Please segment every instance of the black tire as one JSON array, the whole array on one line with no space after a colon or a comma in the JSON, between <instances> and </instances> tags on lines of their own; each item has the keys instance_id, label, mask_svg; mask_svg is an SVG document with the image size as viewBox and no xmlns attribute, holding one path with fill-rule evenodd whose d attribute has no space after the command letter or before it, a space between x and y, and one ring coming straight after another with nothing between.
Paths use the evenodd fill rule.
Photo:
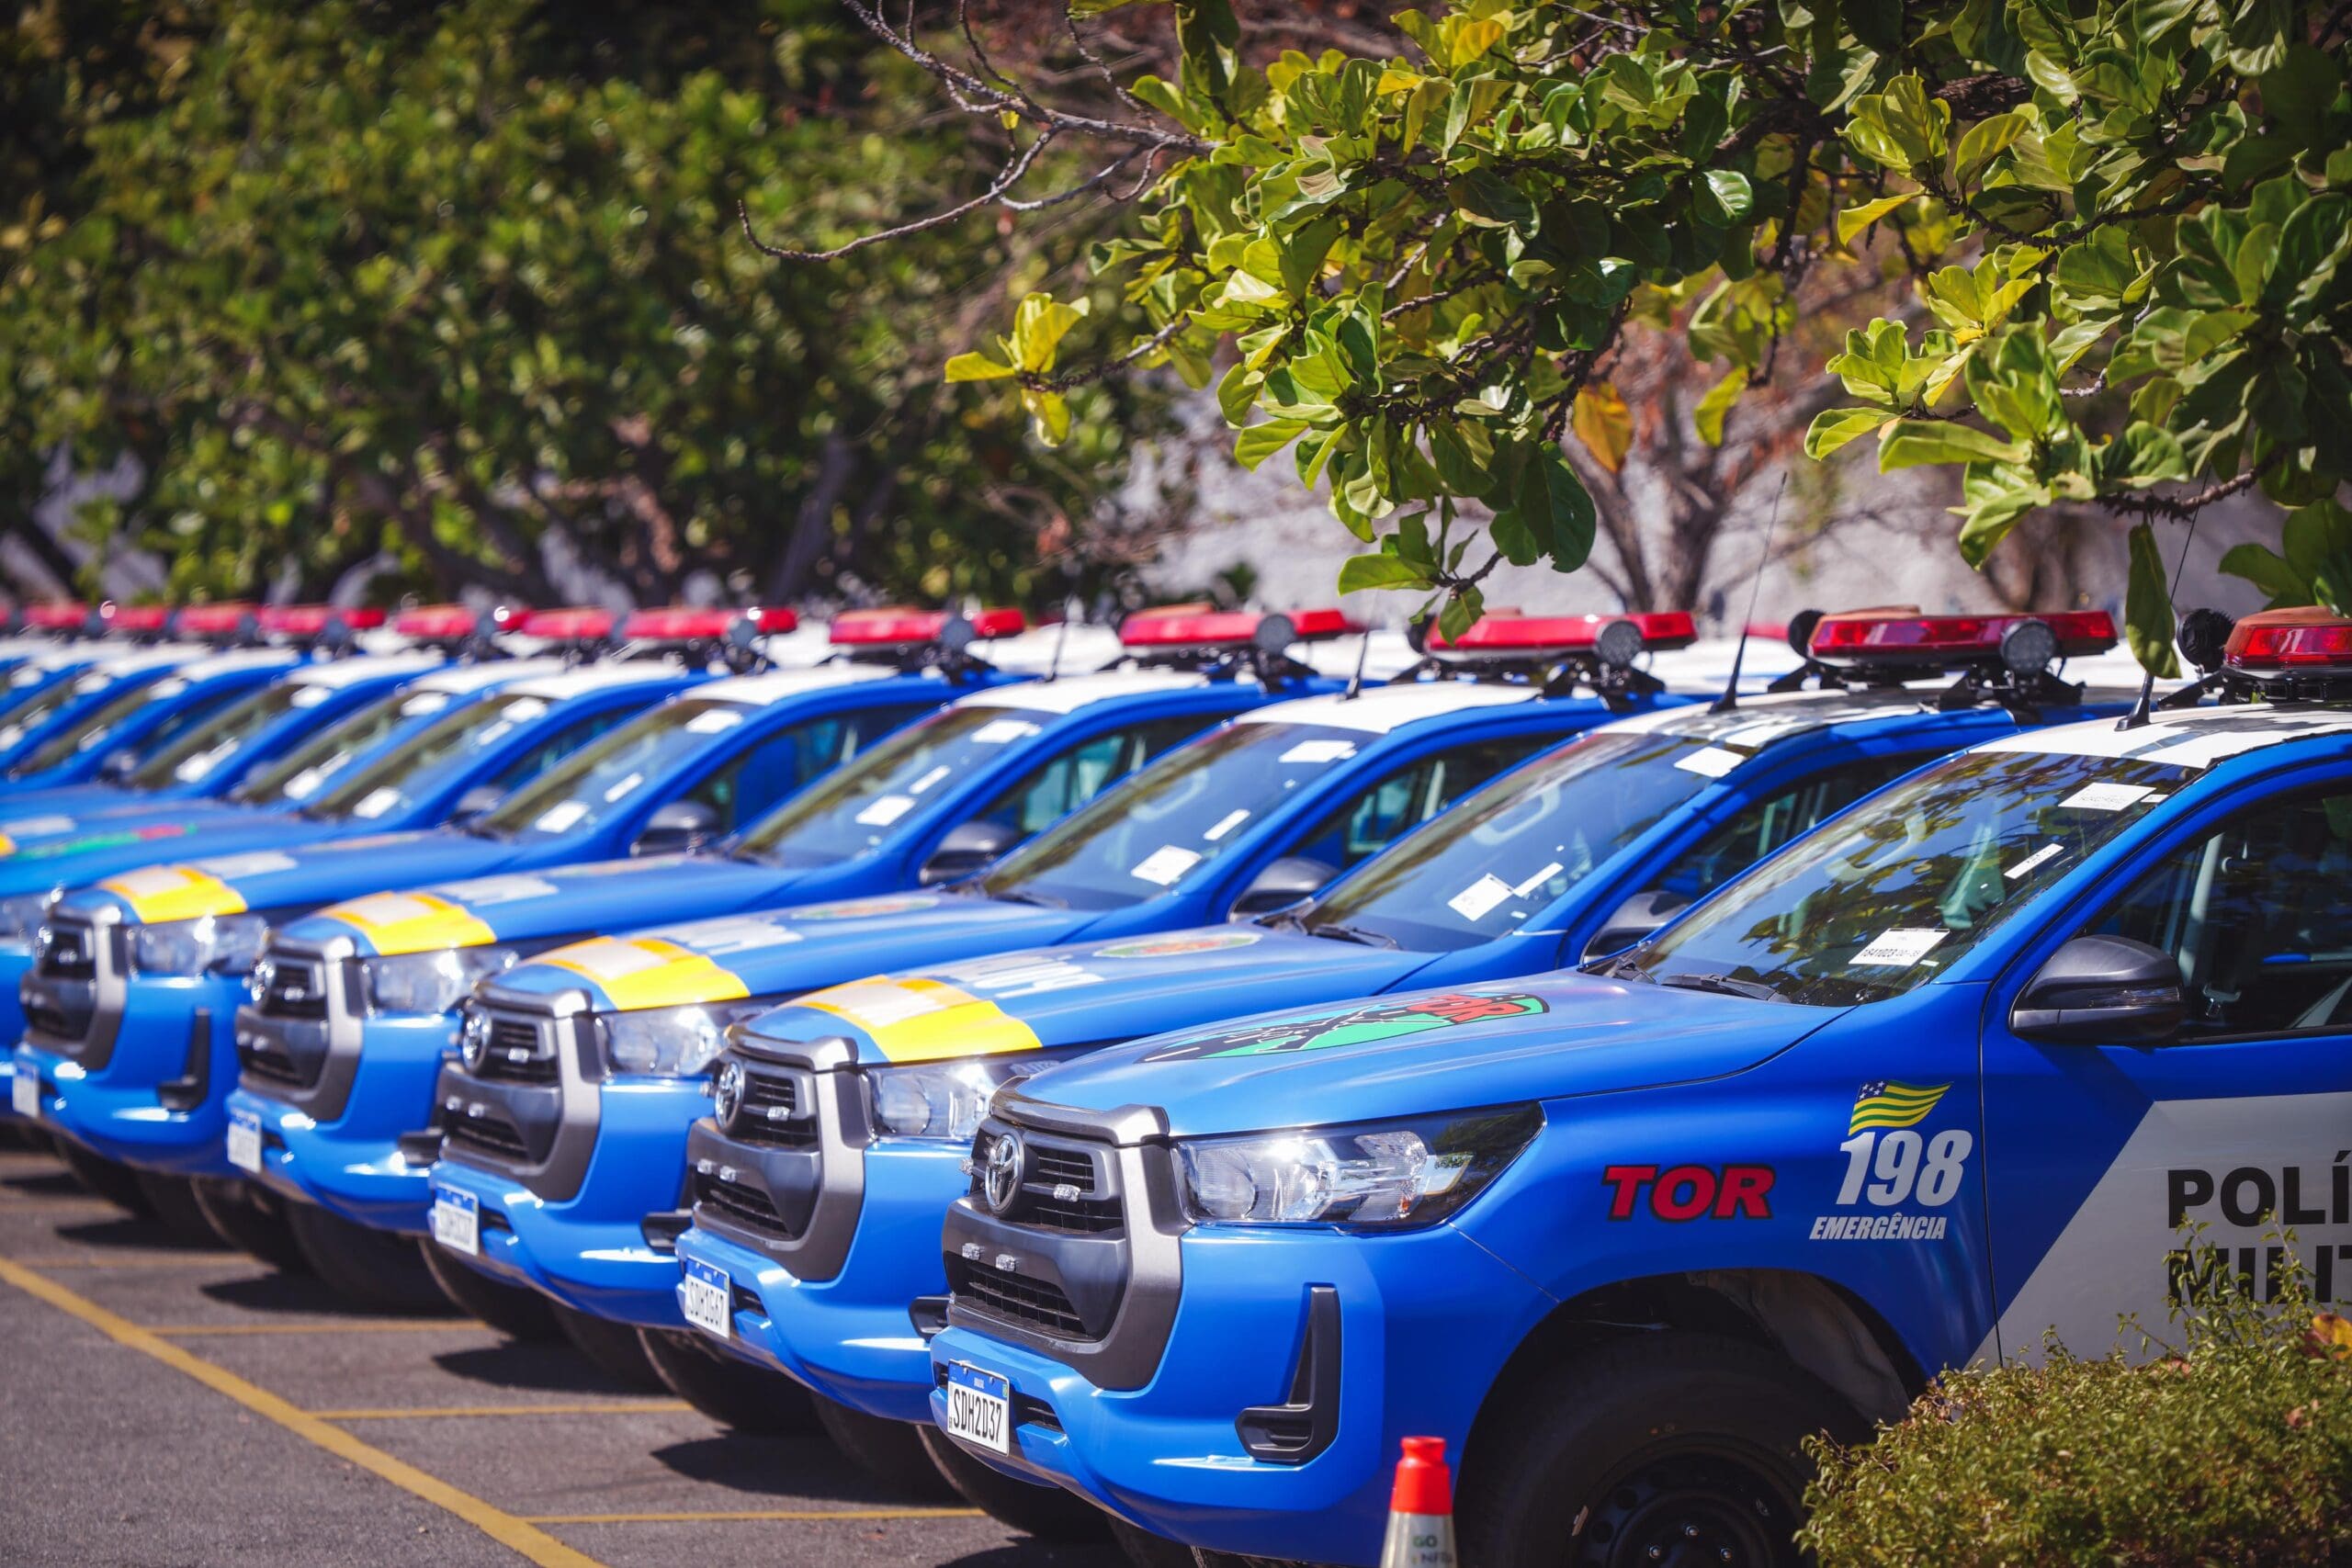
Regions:
<instances>
[{"instance_id":1,"label":"black tire","mask_svg":"<svg viewBox=\"0 0 2352 1568\"><path fill-rule=\"evenodd\" d=\"M151 1216L154 1211L133 1168L97 1155L64 1137L54 1140L58 1155L74 1178L93 1194L135 1215Z\"/></svg>"},{"instance_id":2,"label":"black tire","mask_svg":"<svg viewBox=\"0 0 2352 1568\"><path fill-rule=\"evenodd\" d=\"M399 1313L447 1312L447 1302L417 1255L413 1237L361 1226L311 1203L289 1204L288 1222L300 1250L320 1280L345 1300L372 1310Z\"/></svg>"},{"instance_id":3,"label":"black tire","mask_svg":"<svg viewBox=\"0 0 2352 1568\"><path fill-rule=\"evenodd\" d=\"M935 1427L927 1424L917 1427L923 1448L946 1481L961 1497L1009 1528L1044 1541L1057 1543L1094 1543L1109 1539L1108 1517L1098 1506L1059 1486L1027 1482L999 1472L967 1452Z\"/></svg>"},{"instance_id":4,"label":"black tire","mask_svg":"<svg viewBox=\"0 0 2352 1568\"><path fill-rule=\"evenodd\" d=\"M133 1176L156 1219L182 1245L217 1250L231 1244L215 1228L199 1202L192 1179L156 1172L137 1170Z\"/></svg>"},{"instance_id":5,"label":"black tire","mask_svg":"<svg viewBox=\"0 0 2352 1568\"><path fill-rule=\"evenodd\" d=\"M192 1184L194 1200L216 1232L233 1246L284 1272L308 1274L311 1267L296 1240L287 1217L288 1203L268 1190L232 1179L197 1178Z\"/></svg>"},{"instance_id":6,"label":"black tire","mask_svg":"<svg viewBox=\"0 0 2352 1568\"><path fill-rule=\"evenodd\" d=\"M633 1388L659 1393L667 1391L645 1353L643 1346L635 1326L601 1319L551 1300L548 1303L563 1337L601 1372Z\"/></svg>"},{"instance_id":7,"label":"black tire","mask_svg":"<svg viewBox=\"0 0 2352 1568\"><path fill-rule=\"evenodd\" d=\"M920 1427L865 1415L822 1397L812 1396L811 1404L818 1424L837 1449L866 1473L909 1497L926 1501L953 1502L957 1495L924 1450Z\"/></svg>"},{"instance_id":8,"label":"black tire","mask_svg":"<svg viewBox=\"0 0 2352 1568\"><path fill-rule=\"evenodd\" d=\"M1192 1548L1143 1529L1114 1516L1104 1515L1113 1538L1132 1568L1195 1568L1200 1560Z\"/></svg>"},{"instance_id":9,"label":"black tire","mask_svg":"<svg viewBox=\"0 0 2352 1568\"><path fill-rule=\"evenodd\" d=\"M460 1310L511 1338L528 1341L551 1341L562 1336L550 1302L536 1291L503 1283L449 1257L428 1239L416 1242L424 1267L442 1293Z\"/></svg>"},{"instance_id":10,"label":"black tire","mask_svg":"<svg viewBox=\"0 0 2352 1568\"><path fill-rule=\"evenodd\" d=\"M807 1433L815 1424L808 1392L788 1377L712 1348L695 1332L647 1328L639 1330L642 1348L654 1371L669 1391L719 1424L745 1433L782 1435Z\"/></svg>"},{"instance_id":11,"label":"black tire","mask_svg":"<svg viewBox=\"0 0 2352 1568\"><path fill-rule=\"evenodd\" d=\"M1792 1540L1812 1465L1801 1450L1804 1438L1825 1428L1840 1437L1858 1436L1859 1418L1824 1385L1765 1348L1699 1332L1627 1335L1548 1370L1480 1429L1463 1468L1455 1517L1463 1562L1470 1568L1645 1568L1662 1557L1726 1563L1732 1568L1796 1568L1803 1560Z\"/></svg>"}]
</instances>

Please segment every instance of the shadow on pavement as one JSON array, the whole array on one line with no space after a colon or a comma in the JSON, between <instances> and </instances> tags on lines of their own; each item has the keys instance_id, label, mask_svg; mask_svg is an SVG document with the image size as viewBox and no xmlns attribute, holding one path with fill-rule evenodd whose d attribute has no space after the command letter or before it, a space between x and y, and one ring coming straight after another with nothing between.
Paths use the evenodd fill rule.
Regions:
<instances>
[{"instance_id":1,"label":"shadow on pavement","mask_svg":"<svg viewBox=\"0 0 2352 1568\"><path fill-rule=\"evenodd\" d=\"M1128 1561L1116 1546L1092 1546L1056 1545L1027 1538L1020 1538L1013 1544L967 1554L941 1564L939 1568L1042 1568L1046 1564L1065 1565L1069 1568L1124 1568Z\"/></svg>"},{"instance_id":2,"label":"shadow on pavement","mask_svg":"<svg viewBox=\"0 0 2352 1568\"><path fill-rule=\"evenodd\" d=\"M203 1251L225 1253L232 1251L216 1236L197 1236L155 1219L123 1215L57 1226L54 1233L60 1241L101 1247L129 1247L145 1250Z\"/></svg>"},{"instance_id":3,"label":"shadow on pavement","mask_svg":"<svg viewBox=\"0 0 2352 1568\"><path fill-rule=\"evenodd\" d=\"M314 1277L275 1270L256 1262L255 1269L266 1270L248 1277L206 1283L200 1287L201 1293L220 1303L259 1313L374 1319L395 1316L429 1318L447 1317L454 1324L469 1323L449 1307L402 1312L353 1303Z\"/></svg>"},{"instance_id":4,"label":"shadow on pavement","mask_svg":"<svg viewBox=\"0 0 2352 1568\"><path fill-rule=\"evenodd\" d=\"M710 1437L687 1440L655 1450L651 1457L682 1477L753 1495L820 1497L849 1504L884 1504L910 1502L909 1493L871 1476L841 1455L825 1438L813 1432L803 1437L766 1437L723 1431Z\"/></svg>"},{"instance_id":5,"label":"shadow on pavement","mask_svg":"<svg viewBox=\"0 0 2352 1568\"><path fill-rule=\"evenodd\" d=\"M558 1342L535 1343L506 1341L493 1346L469 1348L437 1354L431 1359L443 1371L468 1381L507 1389L603 1396L641 1395L645 1392L598 1371L568 1346Z\"/></svg>"}]
</instances>

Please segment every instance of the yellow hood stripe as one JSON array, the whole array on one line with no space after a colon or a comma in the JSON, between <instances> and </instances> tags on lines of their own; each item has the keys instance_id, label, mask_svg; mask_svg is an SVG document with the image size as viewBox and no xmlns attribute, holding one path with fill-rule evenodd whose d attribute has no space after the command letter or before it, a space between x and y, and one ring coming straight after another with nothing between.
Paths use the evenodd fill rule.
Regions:
<instances>
[{"instance_id":1,"label":"yellow hood stripe","mask_svg":"<svg viewBox=\"0 0 2352 1568\"><path fill-rule=\"evenodd\" d=\"M747 998L751 992L739 976L690 949L660 940L600 937L567 946L542 956L541 961L596 983L616 1009L635 1010Z\"/></svg>"},{"instance_id":2,"label":"yellow hood stripe","mask_svg":"<svg viewBox=\"0 0 2352 1568\"><path fill-rule=\"evenodd\" d=\"M321 912L354 927L368 938L378 954L390 955L490 944L496 939L491 928L460 904L424 893L378 893L332 907Z\"/></svg>"},{"instance_id":3,"label":"yellow hood stripe","mask_svg":"<svg viewBox=\"0 0 2352 1568\"><path fill-rule=\"evenodd\" d=\"M800 998L796 1004L833 1014L865 1032L892 1063L922 1062L1037 1050L1042 1043L1026 1023L1003 1012L996 1004L942 982L919 978L899 980L878 976L818 991Z\"/></svg>"},{"instance_id":4,"label":"yellow hood stripe","mask_svg":"<svg viewBox=\"0 0 2352 1568\"><path fill-rule=\"evenodd\" d=\"M17 848L16 840L5 833L0 833L0 856L13 855Z\"/></svg>"},{"instance_id":5,"label":"yellow hood stripe","mask_svg":"<svg viewBox=\"0 0 2352 1568\"><path fill-rule=\"evenodd\" d=\"M241 895L225 882L192 866L166 865L142 868L100 882L97 886L128 903L140 923L154 924L209 916L245 912L247 906Z\"/></svg>"}]
</instances>

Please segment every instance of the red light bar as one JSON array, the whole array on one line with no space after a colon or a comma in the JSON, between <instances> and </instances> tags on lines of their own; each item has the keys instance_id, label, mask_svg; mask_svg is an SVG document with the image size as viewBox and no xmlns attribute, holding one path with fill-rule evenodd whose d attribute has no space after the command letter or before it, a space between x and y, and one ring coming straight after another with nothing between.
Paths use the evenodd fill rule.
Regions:
<instances>
[{"instance_id":1,"label":"red light bar","mask_svg":"<svg viewBox=\"0 0 2352 1568\"><path fill-rule=\"evenodd\" d=\"M1430 639L1430 648L1475 653L1573 652L1596 649L1604 628L1618 623L1631 624L1640 634L1645 650L1685 649L1698 639L1694 620L1688 612L1677 611L1603 615L1528 616L1510 613L1489 614L1468 628L1458 640L1451 641L1433 632Z\"/></svg>"},{"instance_id":2,"label":"red light bar","mask_svg":"<svg viewBox=\"0 0 2352 1568\"><path fill-rule=\"evenodd\" d=\"M2110 616L2105 611L2071 611L2040 615L1924 615L1908 606L1855 611L1824 616L1815 629L1809 646L1809 656L1823 662L1871 664L1939 664L1957 659L1997 657L2007 628L2023 622L2041 621L2056 636L2058 658L2096 654L2114 647L2118 639Z\"/></svg>"},{"instance_id":3,"label":"red light bar","mask_svg":"<svg viewBox=\"0 0 2352 1568\"><path fill-rule=\"evenodd\" d=\"M831 622L829 641L835 646L910 646L933 642L955 615L945 611L929 612L898 607L844 611ZM1026 617L1019 609L999 608L979 611L968 617L976 641L1016 635L1026 628Z\"/></svg>"},{"instance_id":4,"label":"red light bar","mask_svg":"<svg viewBox=\"0 0 2352 1568\"><path fill-rule=\"evenodd\" d=\"M1251 644L1268 615L1258 612L1222 612L1204 605L1184 604L1141 611L1126 617L1118 631L1122 645L1130 648L1240 646ZM1335 607L1281 612L1292 627L1295 640L1323 640L1363 629Z\"/></svg>"},{"instance_id":5,"label":"red light bar","mask_svg":"<svg viewBox=\"0 0 2352 1568\"><path fill-rule=\"evenodd\" d=\"M2331 669L2352 670L2352 620L2324 608L2310 607L2264 611L2237 621L2225 646L2226 667L2252 671Z\"/></svg>"},{"instance_id":6,"label":"red light bar","mask_svg":"<svg viewBox=\"0 0 2352 1568\"><path fill-rule=\"evenodd\" d=\"M26 606L23 613L26 625L36 629L53 631L71 631L80 629L87 623L90 607L80 602L44 602Z\"/></svg>"},{"instance_id":7,"label":"red light bar","mask_svg":"<svg viewBox=\"0 0 2352 1568\"><path fill-rule=\"evenodd\" d=\"M519 631L524 635L552 641L599 642L611 637L616 618L610 611L590 606L529 611L522 616Z\"/></svg>"},{"instance_id":8,"label":"red light bar","mask_svg":"<svg viewBox=\"0 0 2352 1568\"><path fill-rule=\"evenodd\" d=\"M742 618L750 623L752 630L759 635L782 635L796 631L799 624L797 613L788 607L775 606L762 606L744 611Z\"/></svg>"},{"instance_id":9,"label":"red light bar","mask_svg":"<svg viewBox=\"0 0 2352 1568\"><path fill-rule=\"evenodd\" d=\"M400 635L421 641L460 640L473 635L479 620L472 611L461 604L439 604L415 607L402 612L394 620L394 628Z\"/></svg>"},{"instance_id":10,"label":"red light bar","mask_svg":"<svg viewBox=\"0 0 2352 1568\"><path fill-rule=\"evenodd\" d=\"M119 605L108 604L101 608L108 629L115 632L137 634L163 633L170 627L171 613L169 607L160 604L134 605Z\"/></svg>"},{"instance_id":11,"label":"red light bar","mask_svg":"<svg viewBox=\"0 0 2352 1568\"><path fill-rule=\"evenodd\" d=\"M622 636L628 639L649 641L684 641L724 637L736 617L726 610L672 607L632 612L622 624Z\"/></svg>"},{"instance_id":12,"label":"red light bar","mask_svg":"<svg viewBox=\"0 0 2352 1568\"><path fill-rule=\"evenodd\" d=\"M349 631L375 629L385 625L386 612L379 608L352 607L348 608L320 604L266 605L259 613L259 623L265 631L292 637L318 637L337 623Z\"/></svg>"},{"instance_id":13,"label":"red light bar","mask_svg":"<svg viewBox=\"0 0 2352 1568\"><path fill-rule=\"evenodd\" d=\"M174 628L182 635L198 637L232 636L246 629L255 613L253 604L234 602L192 605L178 612Z\"/></svg>"}]
</instances>

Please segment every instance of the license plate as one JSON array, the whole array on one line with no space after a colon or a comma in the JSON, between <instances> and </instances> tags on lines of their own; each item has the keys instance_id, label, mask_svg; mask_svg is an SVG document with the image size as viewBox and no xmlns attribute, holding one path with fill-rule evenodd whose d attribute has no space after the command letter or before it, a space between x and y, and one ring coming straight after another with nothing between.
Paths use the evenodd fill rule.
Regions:
<instances>
[{"instance_id":1,"label":"license plate","mask_svg":"<svg viewBox=\"0 0 2352 1568\"><path fill-rule=\"evenodd\" d=\"M11 1087L11 1104L16 1115L37 1120L40 1115L40 1081L38 1070L20 1059L15 1066Z\"/></svg>"},{"instance_id":2,"label":"license plate","mask_svg":"<svg viewBox=\"0 0 2352 1568\"><path fill-rule=\"evenodd\" d=\"M1007 1456L1011 1455L1010 1385L1008 1378L958 1361L948 1364L946 1432L952 1437Z\"/></svg>"},{"instance_id":3,"label":"license plate","mask_svg":"<svg viewBox=\"0 0 2352 1568\"><path fill-rule=\"evenodd\" d=\"M480 1256L480 1201L474 1195L446 1189L435 1189L430 1218L433 1237L440 1246L467 1256Z\"/></svg>"},{"instance_id":4,"label":"license plate","mask_svg":"<svg viewBox=\"0 0 2352 1568\"><path fill-rule=\"evenodd\" d=\"M683 1276L680 1291L681 1306L688 1324L722 1339L731 1338L731 1281L729 1273L695 1259L682 1259Z\"/></svg>"},{"instance_id":5,"label":"license plate","mask_svg":"<svg viewBox=\"0 0 2352 1568\"><path fill-rule=\"evenodd\" d=\"M233 1108L230 1112L226 1139L226 1153L229 1162L237 1168L257 1174L262 1168L262 1129L258 1113Z\"/></svg>"}]
</instances>

